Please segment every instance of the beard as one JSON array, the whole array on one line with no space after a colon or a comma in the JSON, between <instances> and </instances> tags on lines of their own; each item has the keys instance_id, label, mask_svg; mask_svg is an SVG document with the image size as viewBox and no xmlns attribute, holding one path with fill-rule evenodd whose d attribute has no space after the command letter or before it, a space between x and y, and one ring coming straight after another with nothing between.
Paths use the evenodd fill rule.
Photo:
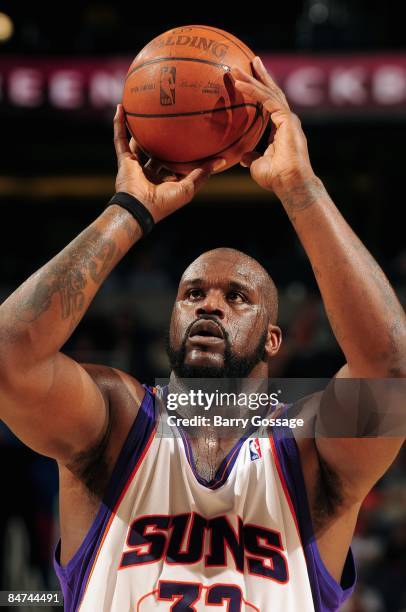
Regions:
<instances>
[{"instance_id":1,"label":"beard","mask_svg":"<svg viewBox=\"0 0 406 612\"><path fill-rule=\"evenodd\" d=\"M189 364L185 364L186 352L186 345L190 329L195 322L194 320L186 330L182 343L179 349L175 349L171 343L169 331L166 337L166 350L169 360L171 368L178 378L246 378L255 366L262 360L266 358L265 348L267 336L267 329L266 326L260 337L254 351L246 355L237 355L233 352L228 333L217 319L208 315L200 317L203 319L215 320L221 329L223 333L225 345L224 356L222 365L205 365L205 366Z\"/></svg>"}]
</instances>

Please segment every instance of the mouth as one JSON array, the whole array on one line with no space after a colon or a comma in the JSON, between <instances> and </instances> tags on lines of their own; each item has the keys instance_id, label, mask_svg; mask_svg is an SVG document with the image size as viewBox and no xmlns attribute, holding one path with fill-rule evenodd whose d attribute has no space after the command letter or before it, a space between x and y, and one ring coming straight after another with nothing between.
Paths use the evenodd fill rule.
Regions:
<instances>
[{"instance_id":1,"label":"mouth","mask_svg":"<svg viewBox=\"0 0 406 612\"><path fill-rule=\"evenodd\" d=\"M192 326L189 333L189 340L193 343L216 343L224 341L224 336L222 331L219 325L215 321L206 319L202 319L195 322Z\"/></svg>"}]
</instances>

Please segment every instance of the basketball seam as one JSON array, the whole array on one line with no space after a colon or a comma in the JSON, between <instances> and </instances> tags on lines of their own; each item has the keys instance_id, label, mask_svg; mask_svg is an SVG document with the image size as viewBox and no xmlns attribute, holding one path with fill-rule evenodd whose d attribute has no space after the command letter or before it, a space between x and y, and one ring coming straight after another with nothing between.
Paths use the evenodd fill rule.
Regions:
<instances>
[{"instance_id":1,"label":"basketball seam","mask_svg":"<svg viewBox=\"0 0 406 612\"><path fill-rule=\"evenodd\" d=\"M170 164L181 164L196 163L204 161L219 155L235 145L243 138L253 129L256 122L260 118L263 127L264 122L264 118L262 113L260 111L259 107L257 107L257 112L251 124L243 134L239 138L223 149L214 153L203 158L196 159L184 161L177 161L167 160L160 158L156 160L158 161Z\"/></svg>"},{"instance_id":2,"label":"basketball seam","mask_svg":"<svg viewBox=\"0 0 406 612\"><path fill-rule=\"evenodd\" d=\"M131 116L142 118L170 118L186 116L193 116L219 112L226 110L233 110L237 108L250 107L254 108L259 109L258 104L250 103L242 103L240 104L232 105L218 108L180 113L156 114L150 114L134 113L124 110L125 114Z\"/></svg>"},{"instance_id":3,"label":"basketball seam","mask_svg":"<svg viewBox=\"0 0 406 612\"><path fill-rule=\"evenodd\" d=\"M237 48L252 62L252 58L249 53L252 53L252 55L255 55L251 49L241 41L245 48L242 47L233 40L234 39L229 38L228 33L222 30L207 26L202 26L193 24L189 26L181 26L184 27L195 27L222 35L224 38L230 42ZM158 39L162 36L168 32L166 32L161 35L157 36L148 43L140 52L140 53L150 44L154 41ZM126 77L127 77L139 68L134 68ZM169 33L174 30L168 30ZM223 64L214 64L217 65L225 65ZM199 61L204 61L203 59ZM142 66L146 64L145 62ZM174 28L175 30L178 28Z\"/></svg>"},{"instance_id":4,"label":"basketball seam","mask_svg":"<svg viewBox=\"0 0 406 612\"><path fill-rule=\"evenodd\" d=\"M149 60L134 68L125 76L125 82L132 74L145 66L166 61L188 61L208 64L217 67L223 68L225 72L230 72L230 66L226 64L198 58L184 57L163 57Z\"/></svg>"}]
</instances>

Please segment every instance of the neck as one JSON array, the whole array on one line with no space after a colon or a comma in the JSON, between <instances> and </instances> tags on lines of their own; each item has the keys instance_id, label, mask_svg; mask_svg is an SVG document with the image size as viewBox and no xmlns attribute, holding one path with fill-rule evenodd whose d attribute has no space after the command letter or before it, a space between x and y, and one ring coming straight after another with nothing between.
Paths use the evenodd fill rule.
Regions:
<instances>
[{"instance_id":1,"label":"neck","mask_svg":"<svg viewBox=\"0 0 406 612\"><path fill-rule=\"evenodd\" d=\"M227 440L227 446L229 440L235 441L249 431L251 418L256 412L261 414L269 410L269 404L258 403L259 394L267 394L268 388L268 380L257 378L248 378L241 380L209 379L180 379L172 372L169 383L168 394L171 400L171 407L170 412L179 418L191 420L195 416L194 423L188 423L186 431L190 437L196 439L205 437L208 444L214 441Z\"/></svg>"}]
</instances>

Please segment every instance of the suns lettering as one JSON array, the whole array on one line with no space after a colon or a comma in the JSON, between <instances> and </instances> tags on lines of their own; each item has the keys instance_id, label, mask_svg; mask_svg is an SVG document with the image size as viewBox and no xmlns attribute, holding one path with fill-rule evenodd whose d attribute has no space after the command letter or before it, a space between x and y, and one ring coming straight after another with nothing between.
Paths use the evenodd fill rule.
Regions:
<instances>
[{"instance_id":1,"label":"suns lettering","mask_svg":"<svg viewBox=\"0 0 406 612\"><path fill-rule=\"evenodd\" d=\"M270 529L251 524L244 524L241 518L237 517L237 528L233 527L226 515L208 519L196 513L186 513L179 515L151 515L139 517L133 521L129 528L126 543L126 549L122 556L119 569L163 561L170 565L189 565L203 562L206 568L225 567L229 564L227 551L229 552L236 571L275 581L284 585L289 579L288 564L285 556L280 533Z\"/></svg>"}]
</instances>

